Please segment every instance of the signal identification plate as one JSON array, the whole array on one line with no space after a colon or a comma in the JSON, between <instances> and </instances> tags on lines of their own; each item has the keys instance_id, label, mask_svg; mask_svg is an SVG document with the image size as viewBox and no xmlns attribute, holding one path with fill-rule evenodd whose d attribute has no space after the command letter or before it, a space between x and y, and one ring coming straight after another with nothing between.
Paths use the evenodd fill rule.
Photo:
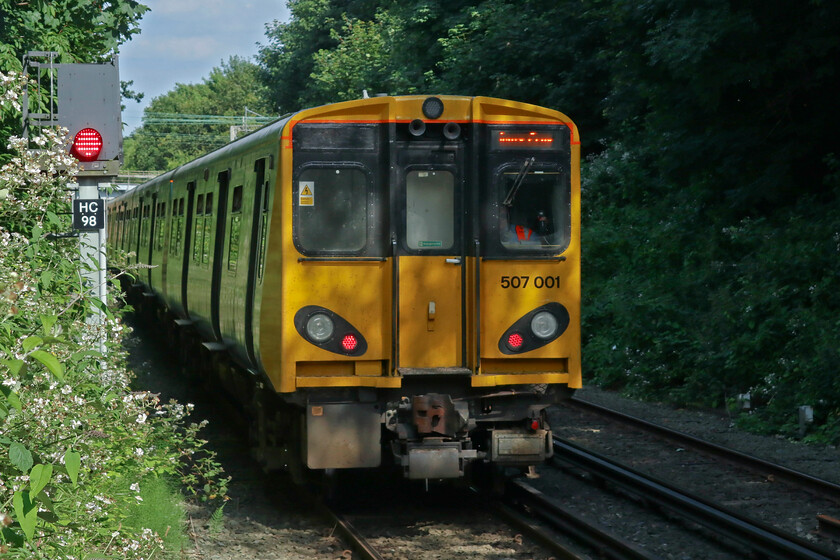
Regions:
<instances>
[{"instance_id":1,"label":"signal identification plate","mask_svg":"<svg viewBox=\"0 0 840 560\"><path fill-rule=\"evenodd\" d=\"M73 199L73 228L77 230L86 231L92 231L104 228L105 210L105 205L103 199Z\"/></svg>"}]
</instances>

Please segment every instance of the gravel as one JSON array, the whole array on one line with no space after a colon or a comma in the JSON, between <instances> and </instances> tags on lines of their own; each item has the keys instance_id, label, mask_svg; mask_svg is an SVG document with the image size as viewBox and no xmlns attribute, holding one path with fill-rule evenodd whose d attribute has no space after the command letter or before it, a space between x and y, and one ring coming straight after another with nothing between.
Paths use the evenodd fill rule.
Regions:
<instances>
[{"instance_id":1,"label":"gravel","mask_svg":"<svg viewBox=\"0 0 840 560\"><path fill-rule=\"evenodd\" d=\"M187 512L193 547L184 553L186 558L214 560L281 559L348 559L352 556L331 525L293 498L276 475L264 475L250 459L239 426L215 402L176 375L177 367L142 326L135 326L139 333L129 340L130 364L138 376L137 386L196 404L195 419L210 418L206 435L233 480L222 520L212 520L213 509L193 504ZM687 484L693 491L773 521L803 537L813 539L817 512L840 518L840 506L798 493L753 474L738 473L710 458L666 444L651 442L651 437L614 427L561 406L550 410L551 427L560 436L679 485ZM836 447L805 444L777 437L758 436L737 430L726 415L705 411L677 410L664 405L631 401L609 392L588 388L578 391L577 397L711 440L816 476L840 483L840 453ZM544 465L535 485L570 508L628 537L640 546L653 550L662 557L678 559L741 557L741 551L723 552L704 548L709 535L682 536L684 531L675 531L673 520L651 513L639 504L628 504L624 498L585 488L586 484ZM395 558L541 558L539 553L501 524L496 531L484 524L473 532L475 542L447 541L446 519L458 512L447 511L440 525L417 519L418 544L415 550L407 550L404 543L391 547ZM377 545L388 551L387 533L375 537Z\"/></svg>"}]
</instances>

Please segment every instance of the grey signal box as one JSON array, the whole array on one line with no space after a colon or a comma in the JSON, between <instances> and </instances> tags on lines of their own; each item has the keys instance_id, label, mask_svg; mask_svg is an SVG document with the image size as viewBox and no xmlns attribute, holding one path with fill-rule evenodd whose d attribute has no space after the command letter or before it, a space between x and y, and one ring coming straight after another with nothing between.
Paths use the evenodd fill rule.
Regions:
<instances>
[{"instance_id":1,"label":"grey signal box","mask_svg":"<svg viewBox=\"0 0 840 560\"><path fill-rule=\"evenodd\" d=\"M103 161L122 160L121 96L118 63L116 55L109 63L99 64L88 64L80 63L56 65L58 86L57 91L57 120L59 125L68 129L71 141L81 129L92 128L102 134L103 146L96 162L82 162L83 169L104 169Z\"/></svg>"}]
</instances>

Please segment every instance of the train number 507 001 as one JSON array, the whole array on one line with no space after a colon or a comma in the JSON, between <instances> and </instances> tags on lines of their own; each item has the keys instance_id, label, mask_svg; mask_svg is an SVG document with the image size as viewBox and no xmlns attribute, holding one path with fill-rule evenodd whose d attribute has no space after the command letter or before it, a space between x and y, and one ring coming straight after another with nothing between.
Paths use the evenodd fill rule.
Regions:
<instances>
[{"instance_id":1,"label":"train number 507 001","mask_svg":"<svg viewBox=\"0 0 840 560\"><path fill-rule=\"evenodd\" d=\"M544 288L552 288L559 287L560 283L560 276L537 276L533 277L527 276L501 276L501 288L506 289L511 288L515 289L528 287L529 283L534 287L539 289Z\"/></svg>"}]
</instances>

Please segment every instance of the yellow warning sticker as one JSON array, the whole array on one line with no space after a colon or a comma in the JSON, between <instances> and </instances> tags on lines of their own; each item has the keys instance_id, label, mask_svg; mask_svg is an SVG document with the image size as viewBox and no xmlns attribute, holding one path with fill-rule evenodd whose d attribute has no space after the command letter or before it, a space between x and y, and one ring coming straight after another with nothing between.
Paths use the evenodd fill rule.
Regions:
<instances>
[{"instance_id":1,"label":"yellow warning sticker","mask_svg":"<svg viewBox=\"0 0 840 560\"><path fill-rule=\"evenodd\" d=\"M314 181L300 181L299 184L299 206L315 206L314 197Z\"/></svg>"}]
</instances>

